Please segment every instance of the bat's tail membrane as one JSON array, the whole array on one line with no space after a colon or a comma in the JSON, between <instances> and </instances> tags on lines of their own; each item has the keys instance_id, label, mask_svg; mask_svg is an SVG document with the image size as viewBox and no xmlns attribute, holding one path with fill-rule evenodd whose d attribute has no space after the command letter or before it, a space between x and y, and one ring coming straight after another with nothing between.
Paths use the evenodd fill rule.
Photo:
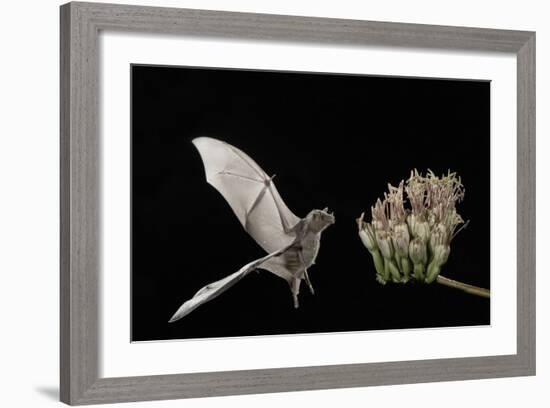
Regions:
<instances>
[{"instance_id":1,"label":"bat's tail membrane","mask_svg":"<svg viewBox=\"0 0 550 408\"><path fill-rule=\"evenodd\" d=\"M170 324L184 317L203 304L217 297L235 284L248 274L258 268L266 261L286 251L291 245L271 253L263 257L249 263L244 266L236 272L220 280L209 284L202 288L190 299L184 303L179 308L169 321Z\"/></svg>"}]
</instances>

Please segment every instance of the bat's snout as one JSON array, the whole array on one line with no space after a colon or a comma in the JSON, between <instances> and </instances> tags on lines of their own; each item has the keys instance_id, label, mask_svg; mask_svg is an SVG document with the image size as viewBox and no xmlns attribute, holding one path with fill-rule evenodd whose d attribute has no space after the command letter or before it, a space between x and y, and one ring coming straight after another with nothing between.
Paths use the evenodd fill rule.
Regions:
<instances>
[{"instance_id":1,"label":"bat's snout","mask_svg":"<svg viewBox=\"0 0 550 408\"><path fill-rule=\"evenodd\" d=\"M322 211L322 216L324 220L329 224L327 225L331 225L335 223L335 220L334 213L329 211L328 207L325 207Z\"/></svg>"},{"instance_id":2,"label":"bat's snout","mask_svg":"<svg viewBox=\"0 0 550 408\"><path fill-rule=\"evenodd\" d=\"M323 210L324 213L333 217L334 217L334 213L329 211L329 208L327 207L326 206Z\"/></svg>"}]
</instances>

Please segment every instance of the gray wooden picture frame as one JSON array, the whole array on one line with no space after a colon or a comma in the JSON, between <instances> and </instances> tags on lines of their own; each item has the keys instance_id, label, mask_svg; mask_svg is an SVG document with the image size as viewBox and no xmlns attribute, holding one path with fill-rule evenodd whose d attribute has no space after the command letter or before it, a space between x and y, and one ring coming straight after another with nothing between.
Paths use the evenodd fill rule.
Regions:
<instances>
[{"instance_id":1,"label":"gray wooden picture frame","mask_svg":"<svg viewBox=\"0 0 550 408\"><path fill-rule=\"evenodd\" d=\"M69 3L61 7L61 107L60 117L61 139L61 224L60 389L61 401L70 404L87 404L323 389L533 375L535 371L535 32L394 23L181 9L90 3ZM359 46L372 45L514 53L517 58L517 352L513 355L270 369L116 378L100 378L98 374L99 226L99 171L100 155L98 127L99 100L98 93L98 35L101 30L124 31L280 41L342 44Z\"/></svg>"}]
</instances>

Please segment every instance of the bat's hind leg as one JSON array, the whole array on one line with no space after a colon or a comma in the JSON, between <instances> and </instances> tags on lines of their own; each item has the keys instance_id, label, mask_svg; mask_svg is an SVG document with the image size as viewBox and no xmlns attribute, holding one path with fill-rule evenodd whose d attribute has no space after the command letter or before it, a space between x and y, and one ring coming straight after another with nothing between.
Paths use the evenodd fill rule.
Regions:
<instances>
[{"instance_id":1,"label":"bat's hind leg","mask_svg":"<svg viewBox=\"0 0 550 408\"><path fill-rule=\"evenodd\" d=\"M312 295L316 294L315 293L314 289L310 280L307 269L306 270L305 268L304 273L305 280L307 284Z\"/></svg>"},{"instance_id":2,"label":"bat's hind leg","mask_svg":"<svg viewBox=\"0 0 550 408\"><path fill-rule=\"evenodd\" d=\"M293 298L294 308L299 308L299 302L298 297L300 289L301 279L297 278L292 278L294 279L290 282L291 290Z\"/></svg>"},{"instance_id":3,"label":"bat's hind leg","mask_svg":"<svg viewBox=\"0 0 550 408\"><path fill-rule=\"evenodd\" d=\"M295 308L299 308L299 302L298 297L300 289L302 278L293 278L291 282L290 283L294 306ZM311 293L312 294L314 294L314 290L310 280L306 269L304 269L304 278L308 286Z\"/></svg>"},{"instance_id":4,"label":"bat's hind leg","mask_svg":"<svg viewBox=\"0 0 550 408\"><path fill-rule=\"evenodd\" d=\"M304 278L307 284L312 295L315 293L309 277L307 268L304 259L303 255L301 251L299 251L298 254L300 261L303 266L303 272Z\"/></svg>"}]
</instances>

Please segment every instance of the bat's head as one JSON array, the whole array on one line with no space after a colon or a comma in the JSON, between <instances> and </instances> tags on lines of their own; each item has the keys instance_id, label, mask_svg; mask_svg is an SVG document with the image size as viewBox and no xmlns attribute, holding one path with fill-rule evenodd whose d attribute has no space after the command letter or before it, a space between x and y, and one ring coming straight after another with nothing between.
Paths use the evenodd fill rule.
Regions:
<instances>
[{"instance_id":1,"label":"bat's head","mask_svg":"<svg viewBox=\"0 0 550 408\"><path fill-rule=\"evenodd\" d=\"M333 214L328 211L328 208L321 210L315 209L309 212L309 213L306 217L307 223L310 230L314 232L320 232L329 226L335 223L335 218Z\"/></svg>"}]
</instances>

